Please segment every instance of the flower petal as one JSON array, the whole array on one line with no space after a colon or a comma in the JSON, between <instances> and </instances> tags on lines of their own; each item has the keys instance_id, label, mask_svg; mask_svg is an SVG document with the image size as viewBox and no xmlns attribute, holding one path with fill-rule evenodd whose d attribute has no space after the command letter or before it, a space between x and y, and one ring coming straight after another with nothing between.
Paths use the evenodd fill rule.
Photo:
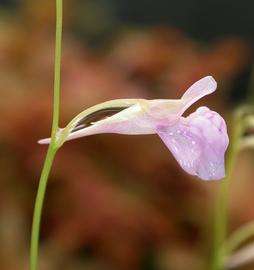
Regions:
<instances>
[{"instance_id":1,"label":"flower petal","mask_svg":"<svg viewBox=\"0 0 254 270\"><path fill-rule=\"evenodd\" d=\"M158 120L164 120L172 122L176 120L194 103L198 100L207 95L215 91L217 87L217 83L212 76L206 76L193 84L185 93L180 99L161 99L149 100L149 108L146 112L154 118Z\"/></svg>"},{"instance_id":2,"label":"flower petal","mask_svg":"<svg viewBox=\"0 0 254 270\"><path fill-rule=\"evenodd\" d=\"M214 180L223 178L225 174L224 169L224 155L229 142L225 123L222 117L215 112L210 110L206 107L200 107L198 110L186 118L181 117L175 125L171 126L157 126L157 133L172 153L182 168L191 175L196 175L205 180Z\"/></svg>"},{"instance_id":3,"label":"flower petal","mask_svg":"<svg viewBox=\"0 0 254 270\"><path fill-rule=\"evenodd\" d=\"M69 134L66 141L82 137L96 134L107 133L114 133L132 135L148 134L152 134L156 133L154 126L148 116L145 112L143 108L145 101L139 102L137 100L137 104L131 106L109 117L102 120L96 122L89 126Z\"/></svg>"},{"instance_id":4,"label":"flower petal","mask_svg":"<svg viewBox=\"0 0 254 270\"><path fill-rule=\"evenodd\" d=\"M58 135L60 145L66 141L85 136L103 133L113 133L133 135L146 134L152 134L156 133L156 126L160 124L166 123L171 126L176 122L177 122L185 110L197 100L206 95L215 91L217 85L215 81L211 76L207 76L192 85L180 99L173 99L175 100L165 99L148 100L142 99L122 99L105 102L94 106L85 110L75 117L64 129L60 129ZM88 125L86 124L82 124L83 119L97 114L101 111L114 108L121 109L121 111L107 118ZM49 143L51 139L43 139L38 142L42 144Z\"/></svg>"},{"instance_id":5,"label":"flower petal","mask_svg":"<svg viewBox=\"0 0 254 270\"><path fill-rule=\"evenodd\" d=\"M198 100L207 95L212 93L216 90L217 86L217 83L212 76L206 76L193 84L184 94L181 99L183 100L185 104L184 105L181 110L181 115L183 114L185 110L186 110L194 103Z\"/></svg>"}]
</instances>

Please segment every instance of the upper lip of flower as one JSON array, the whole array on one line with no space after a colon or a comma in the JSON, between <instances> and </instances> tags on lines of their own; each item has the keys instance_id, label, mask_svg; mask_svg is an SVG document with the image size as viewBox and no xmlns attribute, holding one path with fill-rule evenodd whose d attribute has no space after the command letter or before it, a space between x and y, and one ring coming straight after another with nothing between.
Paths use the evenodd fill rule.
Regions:
<instances>
[{"instance_id":1,"label":"upper lip of flower","mask_svg":"<svg viewBox=\"0 0 254 270\"><path fill-rule=\"evenodd\" d=\"M94 106L84 111L75 117L64 129L60 129L57 143L60 145L69 140L85 136L102 133L116 133L133 135L136 134L158 134L167 146L183 169L192 175L196 175L205 180L222 178L224 175L224 154L228 145L228 139L225 122L221 116L215 112L210 111L208 108L200 109L185 118L181 116L194 102L216 90L217 84L213 77L207 76L194 83L184 94L181 99L172 100L162 99L153 100L137 99L122 99L105 102ZM109 112L113 115L93 123L95 117L103 115ZM51 139L45 139L38 142L41 143L48 143ZM189 150L193 154L184 153ZM218 122L220 126L218 129Z\"/></svg>"}]
</instances>

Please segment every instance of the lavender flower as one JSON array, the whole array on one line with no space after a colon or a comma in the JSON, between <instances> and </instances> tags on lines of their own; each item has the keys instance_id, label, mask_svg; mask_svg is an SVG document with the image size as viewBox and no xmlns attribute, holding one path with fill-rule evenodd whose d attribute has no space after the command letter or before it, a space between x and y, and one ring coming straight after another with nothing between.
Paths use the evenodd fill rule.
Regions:
<instances>
[{"instance_id":1,"label":"lavender flower","mask_svg":"<svg viewBox=\"0 0 254 270\"><path fill-rule=\"evenodd\" d=\"M198 81L191 86L180 99L171 100L163 99L152 100L138 99L122 99L105 102L92 107L82 112L69 123L64 129L60 129L58 135L58 146L62 145L66 141L85 136L103 133L114 133L131 135L150 134L158 134L171 152L184 171L192 175L196 175L204 180L214 180L223 178L225 174L224 165L224 155L229 142L226 125L222 117L217 113L206 107L201 107L187 117L181 115L195 102L204 96L216 91L217 84L213 77L207 76ZM91 122L92 118L104 111L110 111L114 115L95 122ZM50 138L38 141L42 144L50 142Z\"/></svg>"}]
</instances>

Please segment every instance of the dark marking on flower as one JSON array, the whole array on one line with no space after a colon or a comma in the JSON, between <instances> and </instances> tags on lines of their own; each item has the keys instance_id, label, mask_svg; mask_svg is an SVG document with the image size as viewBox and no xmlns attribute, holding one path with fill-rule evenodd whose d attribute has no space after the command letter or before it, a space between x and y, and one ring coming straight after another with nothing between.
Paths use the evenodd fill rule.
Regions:
<instances>
[{"instance_id":1,"label":"dark marking on flower","mask_svg":"<svg viewBox=\"0 0 254 270\"><path fill-rule=\"evenodd\" d=\"M82 129L92 125L93 123L111 116L122 111L131 106L125 106L121 107L115 107L105 108L94 112L88 115L81 119L72 130L71 133Z\"/></svg>"}]
</instances>

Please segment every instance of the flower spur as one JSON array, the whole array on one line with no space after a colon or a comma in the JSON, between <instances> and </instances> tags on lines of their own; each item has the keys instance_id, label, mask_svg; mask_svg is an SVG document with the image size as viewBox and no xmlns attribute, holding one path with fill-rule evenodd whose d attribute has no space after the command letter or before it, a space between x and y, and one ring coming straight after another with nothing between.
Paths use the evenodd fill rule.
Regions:
<instances>
[{"instance_id":1,"label":"flower spur","mask_svg":"<svg viewBox=\"0 0 254 270\"><path fill-rule=\"evenodd\" d=\"M216 90L217 84L213 77L207 76L194 83L184 94L180 99L158 99L154 100L138 99L120 99L108 101L94 106L82 112L78 115L64 128L59 130L57 143L59 148L66 141L85 136L104 133L114 133L130 135L153 134L158 134L171 152L183 170L192 175L196 175L203 180L214 180L223 178L225 176L224 163L224 156L229 142L226 125L224 119L216 112L212 111L206 107L200 107L186 118L181 115L195 102L206 95L210 94ZM111 116L95 121L94 118L104 115L109 112ZM51 142L49 138L38 141L42 144Z\"/></svg>"}]
</instances>

